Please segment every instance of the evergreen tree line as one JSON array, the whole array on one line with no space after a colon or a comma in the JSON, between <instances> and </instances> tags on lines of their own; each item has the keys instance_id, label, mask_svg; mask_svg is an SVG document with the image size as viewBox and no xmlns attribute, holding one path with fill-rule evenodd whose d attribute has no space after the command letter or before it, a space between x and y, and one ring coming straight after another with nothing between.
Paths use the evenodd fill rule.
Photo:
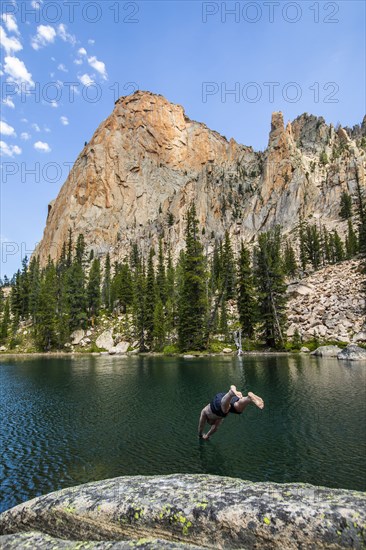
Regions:
<instances>
[{"instance_id":1,"label":"evergreen tree line","mask_svg":"<svg viewBox=\"0 0 366 550\"><path fill-rule=\"evenodd\" d=\"M0 293L0 343L9 342L11 347L16 345L19 321L30 320L37 349L43 350L62 349L74 330L97 325L101 311L111 316L123 315L123 331L126 337L138 341L140 351L162 351L166 345L177 344L181 351L207 349L216 333L230 339L232 330L240 327L245 338L260 340L270 347L283 348L285 344L286 311L286 292L285 277L297 275L311 265L315 270L328 263L334 263L366 251L366 219L364 215L363 198L359 191L358 234L354 230L352 222L352 203L347 194L342 194L340 216L348 220L348 233L344 243L336 231L330 232L323 228L301 222L299 229L299 248L296 254L291 242L283 240L279 226L260 235L252 251L242 241L239 252L235 254L227 231L223 239L215 241L213 252L208 258L204 251L194 205L188 210L186 222L185 247L174 266L170 248L164 246L163 239L159 240L158 250L151 248L146 260L135 242L128 257L111 265L109 253L103 263L91 252L87 254L83 235L78 236L75 244L71 230L56 263L49 258L47 265L41 269L38 258L33 257L29 265L26 258L12 280L10 296L5 301L2 289Z\"/></svg>"}]
</instances>

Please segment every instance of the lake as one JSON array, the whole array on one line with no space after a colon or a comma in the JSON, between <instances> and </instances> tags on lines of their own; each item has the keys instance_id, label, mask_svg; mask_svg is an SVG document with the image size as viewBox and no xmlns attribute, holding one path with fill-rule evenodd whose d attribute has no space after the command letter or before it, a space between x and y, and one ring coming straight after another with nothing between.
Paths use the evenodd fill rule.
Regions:
<instances>
[{"instance_id":1,"label":"lake","mask_svg":"<svg viewBox=\"0 0 366 550\"><path fill-rule=\"evenodd\" d=\"M195 358L91 356L44 358L0 359L1 456L0 475L0 491L1 511L33 497L65 487L101 479L134 474L204 473L231 476L255 481L304 482L332 487L366 490L366 365L305 356L267 355ZM233 383L243 392L253 391L265 400L265 409L261 411L251 404L241 416L230 415L209 442L198 440L197 427L200 411L217 392L227 390Z\"/></svg>"}]
</instances>

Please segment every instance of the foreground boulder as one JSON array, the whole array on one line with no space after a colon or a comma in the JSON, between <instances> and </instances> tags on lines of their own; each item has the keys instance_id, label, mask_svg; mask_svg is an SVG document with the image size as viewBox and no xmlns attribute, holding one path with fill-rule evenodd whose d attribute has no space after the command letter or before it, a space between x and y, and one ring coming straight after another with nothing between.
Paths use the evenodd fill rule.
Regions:
<instances>
[{"instance_id":1,"label":"foreground boulder","mask_svg":"<svg viewBox=\"0 0 366 550\"><path fill-rule=\"evenodd\" d=\"M362 360L366 361L366 350L354 344L350 344L345 348L337 355L338 359L341 359L355 361Z\"/></svg>"},{"instance_id":2,"label":"foreground boulder","mask_svg":"<svg viewBox=\"0 0 366 550\"><path fill-rule=\"evenodd\" d=\"M187 548L244 549L259 548L268 549L363 548L366 543L366 493L340 489L332 489L297 483L293 484L257 483L216 476L174 474L169 476L147 476L123 477L91 483L42 496L8 510L0 516L0 547L6 549L27 547L42 548L125 548L137 546L141 548Z\"/></svg>"},{"instance_id":3,"label":"foreground boulder","mask_svg":"<svg viewBox=\"0 0 366 550\"><path fill-rule=\"evenodd\" d=\"M337 355L343 350L337 346L333 345L328 345L330 346L322 346L318 347L315 351L311 352L311 356L312 355L320 357L335 357L339 356Z\"/></svg>"}]
</instances>

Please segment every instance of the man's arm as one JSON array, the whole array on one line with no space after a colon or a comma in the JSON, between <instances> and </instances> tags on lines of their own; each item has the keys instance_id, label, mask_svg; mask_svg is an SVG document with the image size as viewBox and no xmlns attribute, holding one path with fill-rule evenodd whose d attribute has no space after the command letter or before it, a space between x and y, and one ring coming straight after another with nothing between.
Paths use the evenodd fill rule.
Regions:
<instances>
[{"instance_id":1,"label":"man's arm","mask_svg":"<svg viewBox=\"0 0 366 550\"><path fill-rule=\"evenodd\" d=\"M203 439L208 440L213 433L215 433L221 424L223 420L224 419L218 419L212 426L207 434L203 435Z\"/></svg>"},{"instance_id":2,"label":"man's arm","mask_svg":"<svg viewBox=\"0 0 366 550\"><path fill-rule=\"evenodd\" d=\"M201 437L202 437L204 427L206 423L206 415L203 409L201 412L198 428L198 436Z\"/></svg>"}]
</instances>

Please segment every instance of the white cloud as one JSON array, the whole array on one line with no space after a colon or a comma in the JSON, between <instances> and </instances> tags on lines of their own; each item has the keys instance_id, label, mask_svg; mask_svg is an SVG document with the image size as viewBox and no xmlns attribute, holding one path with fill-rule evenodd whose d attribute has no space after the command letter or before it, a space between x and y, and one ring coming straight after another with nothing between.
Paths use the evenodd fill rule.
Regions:
<instances>
[{"instance_id":1,"label":"white cloud","mask_svg":"<svg viewBox=\"0 0 366 550\"><path fill-rule=\"evenodd\" d=\"M34 143L34 148L39 151L49 153L47 152L51 152L51 149L47 142L38 141Z\"/></svg>"},{"instance_id":2,"label":"white cloud","mask_svg":"<svg viewBox=\"0 0 366 550\"><path fill-rule=\"evenodd\" d=\"M74 62L76 65L81 65L83 62L83 60L81 59L75 59Z\"/></svg>"},{"instance_id":3,"label":"white cloud","mask_svg":"<svg viewBox=\"0 0 366 550\"><path fill-rule=\"evenodd\" d=\"M56 31L52 26L48 25L39 25L37 28L37 34L32 38L31 43L33 49L38 50L42 47L46 46L54 42L56 35Z\"/></svg>"},{"instance_id":4,"label":"white cloud","mask_svg":"<svg viewBox=\"0 0 366 550\"><path fill-rule=\"evenodd\" d=\"M42 4L43 4L43 0L32 0L31 3L32 8L35 9L40 9Z\"/></svg>"},{"instance_id":5,"label":"white cloud","mask_svg":"<svg viewBox=\"0 0 366 550\"><path fill-rule=\"evenodd\" d=\"M66 73L68 72L68 70L63 63L60 63L57 68L59 69L57 70L59 70Z\"/></svg>"},{"instance_id":6,"label":"white cloud","mask_svg":"<svg viewBox=\"0 0 366 550\"><path fill-rule=\"evenodd\" d=\"M82 56L83 55L87 55L87 50L86 52L85 48L81 47L83 48L81 48L78 50L78 54Z\"/></svg>"},{"instance_id":7,"label":"white cloud","mask_svg":"<svg viewBox=\"0 0 366 550\"><path fill-rule=\"evenodd\" d=\"M34 123L31 125L33 129L37 132L40 132L41 131L39 125L36 123Z\"/></svg>"},{"instance_id":8,"label":"white cloud","mask_svg":"<svg viewBox=\"0 0 366 550\"><path fill-rule=\"evenodd\" d=\"M21 122L26 123L28 122L28 119L24 118L23 119L22 117Z\"/></svg>"},{"instance_id":9,"label":"white cloud","mask_svg":"<svg viewBox=\"0 0 366 550\"><path fill-rule=\"evenodd\" d=\"M88 62L90 66L100 73L105 80L108 78L105 65L104 62L98 60L95 56L92 56L88 58Z\"/></svg>"},{"instance_id":10,"label":"white cloud","mask_svg":"<svg viewBox=\"0 0 366 550\"><path fill-rule=\"evenodd\" d=\"M0 141L0 153L5 156L9 156L12 157L15 155L20 155L22 152L21 148L16 145L9 145L5 142L4 141Z\"/></svg>"},{"instance_id":11,"label":"white cloud","mask_svg":"<svg viewBox=\"0 0 366 550\"><path fill-rule=\"evenodd\" d=\"M51 129L49 127L45 126L44 125L44 130L46 133L50 133L51 131Z\"/></svg>"},{"instance_id":12,"label":"white cloud","mask_svg":"<svg viewBox=\"0 0 366 550\"><path fill-rule=\"evenodd\" d=\"M57 33L60 38L64 41L74 45L76 44L76 40L75 36L67 32L67 26L62 23L58 25L57 29Z\"/></svg>"},{"instance_id":13,"label":"white cloud","mask_svg":"<svg viewBox=\"0 0 366 550\"><path fill-rule=\"evenodd\" d=\"M28 71L23 61L14 56L6 56L5 61L4 72L9 75L10 78L7 79L8 82L14 82L20 84L24 83L34 86L34 82L32 80L32 75Z\"/></svg>"},{"instance_id":14,"label":"white cloud","mask_svg":"<svg viewBox=\"0 0 366 550\"><path fill-rule=\"evenodd\" d=\"M16 133L13 127L6 123L5 121L1 120L0 123L0 134L3 135L16 137Z\"/></svg>"},{"instance_id":15,"label":"white cloud","mask_svg":"<svg viewBox=\"0 0 366 550\"><path fill-rule=\"evenodd\" d=\"M15 105L12 99L8 96L6 98L2 100L2 104L11 108L15 108Z\"/></svg>"},{"instance_id":16,"label":"white cloud","mask_svg":"<svg viewBox=\"0 0 366 550\"><path fill-rule=\"evenodd\" d=\"M31 137L31 135L27 132L22 132L20 136L21 139L25 141L29 140Z\"/></svg>"},{"instance_id":17,"label":"white cloud","mask_svg":"<svg viewBox=\"0 0 366 550\"><path fill-rule=\"evenodd\" d=\"M95 43L95 40L93 39L88 39L88 43L92 45L96 44Z\"/></svg>"},{"instance_id":18,"label":"white cloud","mask_svg":"<svg viewBox=\"0 0 366 550\"><path fill-rule=\"evenodd\" d=\"M5 49L6 54L11 54L15 52L19 51L23 49L22 45L16 37L8 37L4 29L0 25L0 42L1 46Z\"/></svg>"},{"instance_id":19,"label":"white cloud","mask_svg":"<svg viewBox=\"0 0 366 550\"><path fill-rule=\"evenodd\" d=\"M69 125L69 121L67 117L65 116L61 116L60 118L62 125L66 126Z\"/></svg>"},{"instance_id":20,"label":"white cloud","mask_svg":"<svg viewBox=\"0 0 366 550\"><path fill-rule=\"evenodd\" d=\"M94 80L86 73L80 77L78 77L81 83L85 86L87 86L94 83Z\"/></svg>"},{"instance_id":21,"label":"white cloud","mask_svg":"<svg viewBox=\"0 0 366 550\"><path fill-rule=\"evenodd\" d=\"M9 13L3 13L2 18L6 27L8 31L9 32L13 32L19 35L19 32L16 20L13 14Z\"/></svg>"},{"instance_id":22,"label":"white cloud","mask_svg":"<svg viewBox=\"0 0 366 550\"><path fill-rule=\"evenodd\" d=\"M50 102L51 107L56 108L58 108L59 105L58 105L57 101L54 100Z\"/></svg>"}]
</instances>

